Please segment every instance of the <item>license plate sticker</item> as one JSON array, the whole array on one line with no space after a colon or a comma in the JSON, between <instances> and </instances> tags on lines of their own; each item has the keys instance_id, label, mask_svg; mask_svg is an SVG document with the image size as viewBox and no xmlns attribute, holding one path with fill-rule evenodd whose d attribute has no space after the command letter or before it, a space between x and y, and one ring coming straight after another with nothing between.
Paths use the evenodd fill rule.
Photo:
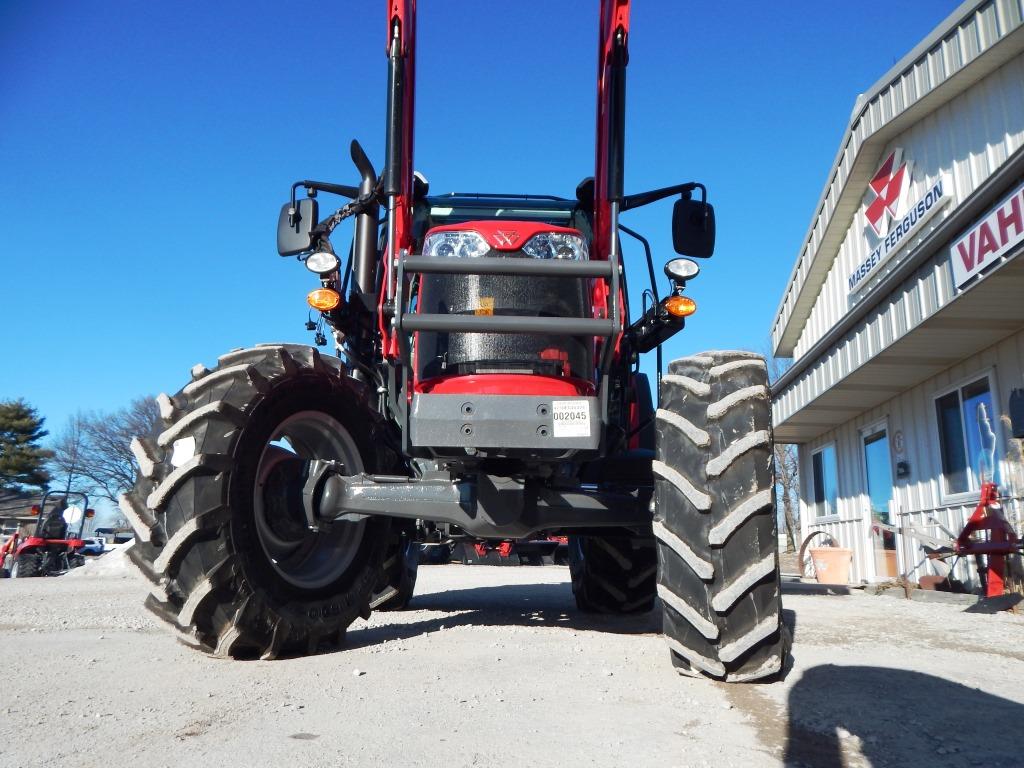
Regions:
<instances>
[{"instance_id":1,"label":"license plate sticker","mask_svg":"<svg viewBox=\"0 0 1024 768\"><path fill-rule=\"evenodd\" d=\"M553 401L552 406L553 434L554 438L565 437L589 437L591 432L590 402L586 400L564 400L560 401Z\"/></svg>"}]
</instances>

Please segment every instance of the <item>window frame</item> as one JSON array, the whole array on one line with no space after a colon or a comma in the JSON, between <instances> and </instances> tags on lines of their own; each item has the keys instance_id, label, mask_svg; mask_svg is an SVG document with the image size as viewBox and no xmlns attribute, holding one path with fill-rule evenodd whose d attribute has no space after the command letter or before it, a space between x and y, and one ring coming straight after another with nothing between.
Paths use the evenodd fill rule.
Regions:
<instances>
[{"instance_id":1,"label":"window frame","mask_svg":"<svg viewBox=\"0 0 1024 768\"><path fill-rule=\"evenodd\" d=\"M810 456L809 488L810 492L808 506L814 512L811 523L830 522L840 520L839 505L840 496L839 489L838 453L836 441L833 440L825 443L812 450ZM814 457L823 454L828 448L832 449L835 462L836 495L835 504L835 510L830 514L822 514L816 499L816 494L814 468ZM824 459L823 464L823 477L824 475ZM828 503L826 498L823 504Z\"/></svg>"},{"instance_id":2,"label":"window frame","mask_svg":"<svg viewBox=\"0 0 1024 768\"><path fill-rule=\"evenodd\" d=\"M938 401L947 395L956 392L958 401L961 424L964 418L962 389L981 380L987 380L993 411L991 417L996 438L995 462L998 467L1000 477L1004 474L1003 459L1005 452L1000 419L1002 414L999 407L1000 403L994 365L963 377L933 392L931 399L932 404L931 413L932 433L935 439L937 468L936 475L940 500L943 505L954 505L976 501L981 487L970 487L975 481L976 471L970 463L972 459L967 455L967 473L969 488L965 491L952 492L948 490L945 468L943 464L943 435L938 416ZM961 435L964 445L965 456L967 453L966 432Z\"/></svg>"}]
</instances>

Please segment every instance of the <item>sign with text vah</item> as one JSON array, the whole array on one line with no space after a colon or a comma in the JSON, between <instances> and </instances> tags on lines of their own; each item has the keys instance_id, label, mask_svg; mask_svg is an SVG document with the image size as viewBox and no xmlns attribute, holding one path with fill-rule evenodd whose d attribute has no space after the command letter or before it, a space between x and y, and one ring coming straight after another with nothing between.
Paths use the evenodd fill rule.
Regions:
<instances>
[{"instance_id":1,"label":"sign with text vah","mask_svg":"<svg viewBox=\"0 0 1024 768\"><path fill-rule=\"evenodd\" d=\"M920 231L924 223L952 198L952 179L945 173L929 186L920 198L907 205L907 198L911 180L911 162L902 160L902 149L896 148L884 161L868 185L870 200L865 210L865 216L873 236L869 235L869 239L882 239L848 277L848 289L851 294L858 291L880 268L909 242L912 236Z\"/></svg>"},{"instance_id":2,"label":"sign with text vah","mask_svg":"<svg viewBox=\"0 0 1024 768\"><path fill-rule=\"evenodd\" d=\"M963 234L951 247L951 257L955 287L959 289L975 276L994 264L1003 256L1024 240L1024 185L1021 185L1001 202L980 221Z\"/></svg>"}]
</instances>

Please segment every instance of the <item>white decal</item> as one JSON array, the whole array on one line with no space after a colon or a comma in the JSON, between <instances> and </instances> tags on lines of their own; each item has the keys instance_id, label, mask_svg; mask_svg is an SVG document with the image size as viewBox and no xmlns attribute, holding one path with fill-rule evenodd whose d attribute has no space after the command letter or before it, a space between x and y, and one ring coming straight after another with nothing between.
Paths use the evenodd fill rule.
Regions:
<instances>
[{"instance_id":1,"label":"white decal","mask_svg":"<svg viewBox=\"0 0 1024 768\"><path fill-rule=\"evenodd\" d=\"M553 437L589 437L591 432L590 427L590 405L588 400L565 400L561 401L553 401L552 405Z\"/></svg>"},{"instance_id":2,"label":"white decal","mask_svg":"<svg viewBox=\"0 0 1024 768\"><path fill-rule=\"evenodd\" d=\"M171 463L176 468L180 467L193 457L196 451L196 441L193 435L173 441Z\"/></svg>"}]
</instances>

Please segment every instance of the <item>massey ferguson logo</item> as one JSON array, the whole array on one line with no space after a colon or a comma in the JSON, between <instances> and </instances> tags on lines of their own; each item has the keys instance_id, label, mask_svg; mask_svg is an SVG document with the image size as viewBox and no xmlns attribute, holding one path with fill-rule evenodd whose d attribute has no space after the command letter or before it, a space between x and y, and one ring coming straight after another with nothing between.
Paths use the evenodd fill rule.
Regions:
<instances>
[{"instance_id":1,"label":"massey ferguson logo","mask_svg":"<svg viewBox=\"0 0 1024 768\"><path fill-rule=\"evenodd\" d=\"M493 235L493 240L499 245L509 247L514 246L516 242L521 238L518 232L513 230L496 230Z\"/></svg>"},{"instance_id":2,"label":"massey ferguson logo","mask_svg":"<svg viewBox=\"0 0 1024 768\"><path fill-rule=\"evenodd\" d=\"M890 220L896 218L898 206L905 186L909 179L908 163L902 162L902 149L895 149L883 163L869 183L869 187L875 195L875 199L868 205L865 215L876 235L881 236L887 231Z\"/></svg>"},{"instance_id":3,"label":"massey ferguson logo","mask_svg":"<svg viewBox=\"0 0 1024 768\"><path fill-rule=\"evenodd\" d=\"M879 273L883 265L902 248L912 241L914 236L920 233L923 224L951 200L952 181L948 174L942 173L928 180L921 197L904 206L911 184L911 164L902 160L902 150L897 148L888 156L869 183L868 188L873 197L865 209L865 217L879 240L869 237L866 246L871 249L858 263L848 277L848 290L852 295L871 283L870 279Z\"/></svg>"}]
</instances>

